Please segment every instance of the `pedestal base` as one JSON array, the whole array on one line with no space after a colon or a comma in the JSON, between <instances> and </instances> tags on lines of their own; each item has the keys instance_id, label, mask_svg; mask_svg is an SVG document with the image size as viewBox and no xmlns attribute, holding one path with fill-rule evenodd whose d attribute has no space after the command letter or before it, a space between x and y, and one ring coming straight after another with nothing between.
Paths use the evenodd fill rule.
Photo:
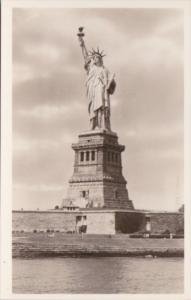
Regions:
<instances>
[{"instance_id":1,"label":"pedestal base","mask_svg":"<svg viewBox=\"0 0 191 300\"><path fill-rule=\"evenodd\" d=\"M69 186L66 199L63 200L62 207L69 205L71 206L88 207L94 208L98 207L103 208L133 209L133 205L131 200L129 200L128 192L126 186L126 181L122 174L121 152L126 148L122 145L118 144L118 138L116 133L100 130L91 131L85 132L79 135L79 142L71 146L75 152L74 172L69 182Z\"/></svg>"}]
</instances>

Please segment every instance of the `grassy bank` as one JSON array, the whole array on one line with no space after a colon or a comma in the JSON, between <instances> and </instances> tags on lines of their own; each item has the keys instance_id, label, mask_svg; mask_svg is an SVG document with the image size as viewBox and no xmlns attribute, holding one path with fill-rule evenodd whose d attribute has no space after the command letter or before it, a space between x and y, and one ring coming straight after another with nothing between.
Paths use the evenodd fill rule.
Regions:
<instances>
[{"instance_id":1,"label":"grassy bank","mask_svg":"<svg viewBox=\"0 0 191 300\"><path fill-rule=\"evenodd\" d=\"M160 257L184 257L183 239L166 239L130 238L126 234L112 235L90 235L66 234L58 232L53 234L47 233L13 233L13 258L20 258L43 257L75 257L98 256L137 256Z\"/></svg>"}]
</instances>

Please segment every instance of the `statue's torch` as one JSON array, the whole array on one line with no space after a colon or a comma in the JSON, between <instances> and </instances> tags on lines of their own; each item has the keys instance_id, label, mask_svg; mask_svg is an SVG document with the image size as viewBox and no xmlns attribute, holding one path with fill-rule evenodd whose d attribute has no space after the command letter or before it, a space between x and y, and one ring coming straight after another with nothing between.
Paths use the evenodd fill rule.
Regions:
<instances>
[{"instance_id":1,"label":"statue's torch","mask_svg":"<svg viewBox=\"0 0 191 300\"><path fill-rule=\"evenodd\" d=\"M78 30L79 30L77 34L78 38L79 36L80 46L82 46L84 42L83 38L85 35L83 31L84 28L83 27L79 27Z\"/></svg>"},{"instance_id":2,"label":"statue's torch","mask_svg":"<svg viewBox=\"0 0 191 300\"><path fill-rule=\"evenodd\" d=\"M85 43L83 38L85 35L83 31L84 27L79 27L78 30L77 36L78 36L81 48L82 48L82 53L84 57L85 61L86 60L88 56L88 52L86 48Z\"/></svg>"}]
</instances>

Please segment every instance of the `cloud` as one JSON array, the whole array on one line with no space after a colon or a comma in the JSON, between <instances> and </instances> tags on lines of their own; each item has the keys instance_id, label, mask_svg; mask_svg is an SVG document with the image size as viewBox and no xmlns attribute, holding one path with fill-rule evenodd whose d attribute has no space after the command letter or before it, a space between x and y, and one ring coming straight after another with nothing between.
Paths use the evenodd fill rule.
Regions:
<instances>
[{"instance_id":1,"label":"cloud","mask_svg":"<svg viewBox=\"0 0 191 300\"><path fill-rule=\"evenodd\" d=\"M38 76L34 79L28 79L21 83L16 85L13 89L13 104L15 108L20 107L30 108L43 103L45 105L49 104L50 105L61 104L61 105L70 101L71 103L73 100L77 101L79 96L82 103L83 103L82 98L81 100L83 94L85 99L85 91L83 91L80 85L81 80L78 80L79 76L75 74L69 74L64 72L62 73L53 73L49 75L51 76L45 77L38 77ZM73 88L75 83L75 89ZM80 95L80 90L82 92Z\"/></svg>"},{"instance_id":2,"label":"cloud","mask_svg":"<svg viewBox=\"0 0 191 300\"><path fill-rule=\"evenodd\" d=\"M35 143L31 146L29 143L29 148L25 147L21 144L22 149L18 149L19 151L14 151L13 162L13 180L14 184L34 185L39 185L66 184L73 171L72 168L72 163L74 156L70 143L60 143L59 145L47 143L48 144L41 144Z\"/></svg>"},{"instance_id":3,"label":"cloud","mask_svg":"<svg viewBox=\"0 0 191 300\"><path fill-rule=\"evenodd\" d=\"M41 144L45 141L48 140L61 143L61 141L69 136L74 139L76 139L81 127L86 129L88 126L88 117L84 118L84 115L88 116L87 108L77 103L73 106L72 111L68 111L67 107L60 110L58 114L55 113L61 108L55 106L51 106L41 110L42 107L38 108L38 107L31 111L25 110L18 111L15 115L13 119L14 134L13 135L14 139L14 143L17 144L18 136L28 140L33 141L37 141L37 143ZM46 112L49 111L49 114Z\"/></svg>"},{"instance_id":4,"label":"cloud","mask_svg":"<svg viewBox=\"0 0 191 300\"><path fill-rule=\"evenodd\" d=\"M38 192L48 192L63 191L63 186L61 185L57 185L53 184L51 185L47 185L43 184L35 185L34 184L29 186L30 185L27 185L15 184L13 187L14 190L22 190Z\"/></svg>"},{"instance_id":5,"label":"cloud","mask_svg":"<svg viewBox=\"0 0 191 300\"><path fill-rule=\"evenodd\" d=\"M38 105L40 106L35 106L29 110L24 108L24 109L21 108L17 113L19 118L20 117L33 118L40 119L44 119L48 121L61 118L67 117L71 110L71 107L68 105L52 106L54 105ZM77 102L76 101L73 105L73 108L75 105L76 109L78 109L84 106Z\"/></svg>"},{"instance_id":6,"label":"cloud","mask_svg":"<svg viewBox=\"0 0 191 300\"><path fill-rule=\"evenodd\" d=\"M40 136L38 140L37 137L33 138L25 138L17 135L14 137L13 150L16 155L20 154L21 158L22 156L24 151L34 151L37 149L43 150L60 148L61 145L66 144L71 144L73 141L71 134L66 134L66 133L59 139L41 139Z\"/></svg>"}]
</instances>

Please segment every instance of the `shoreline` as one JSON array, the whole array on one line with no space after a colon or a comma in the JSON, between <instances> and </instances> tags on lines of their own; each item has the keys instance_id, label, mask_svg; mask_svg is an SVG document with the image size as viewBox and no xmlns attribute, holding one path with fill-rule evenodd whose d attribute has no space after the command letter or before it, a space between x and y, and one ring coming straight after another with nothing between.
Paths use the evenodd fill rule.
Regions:
<instances>
[{"instance_id":1,"label":"shoreline","mask_svg":"<svg viewBox=\"0 0 191 300\"><path fill-rule=\"evenodd\" d=\"M47 251L33 251L31 249L24 251L20 251L16 253L14 251L12 257L13 259L22 258L26 259L35 258L53 258L58 257L69 258L67 257L75 258L96 257L137 257L152 258L156 258L161 257L159 258L176 257L184 257L184 250L182 249L169 249L157 250L145 249L137 250L131 251L133 250L121 251L91 251L87 250L83 251L75 251L71 252L63 251L53 251L55 250Z\"/></svg>"},{"instance_id":2,"label":"shoreline","mask_svg":"<svg viewBox=\"0 0 191 300\"><path fill-rule=\"evenodd\" d=\"M184 257L184 239L167 239L131 238L126 235L122 234L110 236L102 235L86 235L57 233L53 235L45 233L26 233L13 234L13 239L12 258L33 258L56 257L130 257Z\"/></svg>"}]
</instances>

